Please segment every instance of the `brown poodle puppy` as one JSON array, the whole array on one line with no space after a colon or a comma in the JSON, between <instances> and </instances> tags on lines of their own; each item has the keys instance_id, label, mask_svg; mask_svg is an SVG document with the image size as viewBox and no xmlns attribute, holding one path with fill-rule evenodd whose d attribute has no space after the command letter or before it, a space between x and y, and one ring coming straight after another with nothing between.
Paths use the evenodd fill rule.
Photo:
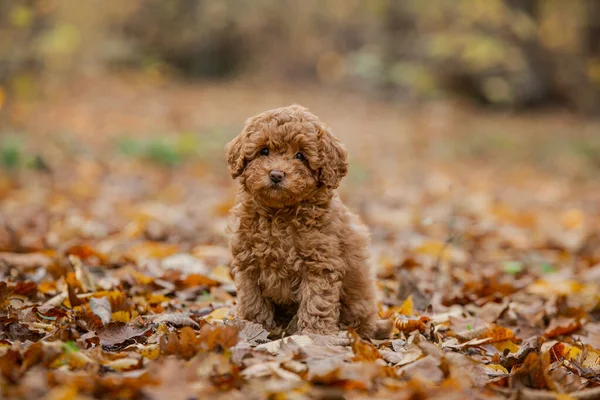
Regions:
<instances>
[{"instance_id":1,"label":"brown poodle puppy","mask_svg":"<svg viewBox=\"0 0 600 400\"><path fill-rule=\"evenodd\" d=\"M239 178L240 188L236 205L232 211L233 218L231 248L233 255L233 270L238 293L237 313L241 318L259 323L269 330L280 324L278 314L297 317L298 331L324 335L337 333L340 328L354 327L362 337L373 337L376 332L377 309L374 279L368 262L369 232L342 203L335 190L347 171L347 154L341 143L317 117L301 106L294 105L264 112L248 120L242 132L227 145L227 158L232 178Z\"/></svg>"}]
</instances>

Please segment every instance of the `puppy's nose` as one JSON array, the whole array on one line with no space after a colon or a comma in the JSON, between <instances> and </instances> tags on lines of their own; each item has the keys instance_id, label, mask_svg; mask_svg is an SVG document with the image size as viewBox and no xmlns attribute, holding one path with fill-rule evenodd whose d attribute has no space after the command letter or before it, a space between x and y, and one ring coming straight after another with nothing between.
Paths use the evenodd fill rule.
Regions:
<instances>
[{"instance_id":1,"label":"puppy's nose","mask_svg":"<svg viewBox=\"0 0 600 400\"><path fill-rule=\"evenodd\" d=\"M283 172L282 172L278 170L271 170L269 174L270 178L273 183L279 183L283 180L284 176Z\"/></svg>"}]
</instances>

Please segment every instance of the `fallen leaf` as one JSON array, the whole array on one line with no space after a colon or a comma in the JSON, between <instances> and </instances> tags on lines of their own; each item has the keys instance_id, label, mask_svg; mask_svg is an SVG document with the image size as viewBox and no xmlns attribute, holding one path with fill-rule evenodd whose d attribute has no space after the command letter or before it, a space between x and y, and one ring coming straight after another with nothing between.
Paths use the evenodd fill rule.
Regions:
<instances>
[{"instance_id":1,"label":"fallen leaf","mask_svg":"<svg viewBox=\"0 0 600 400\"><path fill-rule=\"evenodd\" d=\"M351 341L351 346L354 353L355 354L354 361L374 361L382 357L381 356L376 347L372 344L360 338L357 334L353 329L349 329L348 334Z\"/></svg>"},{"instance_id":2,"label":"fallen leaf","mask_svg":"<svg viewBox=\"0 0 600 400\"><path fill-rule=\"evenodd\" d=\"M268 341L269 332L264 329L262 325L244 320L237 320L236 325L239 330L239 335L240 339L246 342L251 345L257 345Z\"/></svg>"},{"instance_id":3,"label":"fallen leaf","mask_svg":"<svg viewBox=\"0 0 600 400\"><path fill-rule=\"evenodd\" d=\"M292 342L300 348L307 346L313 343L312 339L305 335L295 335L270 342L266 343L256 346L256 350L263 350L268 352L272 354L277 354L281 350L282 346L291 342Z\"/></svg>"},{"instance_id":4,"label":"fallen leaf","mask_svg":"<svg viewBox=\"0 0 600 400\"><path fill-rule=\"evenodd\" d=\"M200 325L195 321L190 318L190 316L184 313L167 313L156 316L152 321L159 324L170 324L174 326L181 327L190 326L199 329Z\"/></svg>"},{"instance_id":5,"label":"fallen leaf","mask_svg":"<svg viewBox=\"0 0 600 400\"><path fill-rule=\"evenodd\" d=\"M560 336L567 335L581 328L581 321L573 318L569 318L559 317L559 318L552 320L549 326L544 332L544 336L548 338L554 338Z\"/></svg>"},{"instance_id":6,"label":"fallen leaf","mask_svg":"<svg viewBox=\"0 0 600 400\"><path fill-rule=\"evenodd\" d=\"M142 340L151 332L151 327L136 327L129 324L118 322L111 322L98 332L98 337L100 338L100 342L104 349L116 349L126 347L128 344Z\"/></svg>"},{"instance_id":7,"label":"fallen leaf","mask_svg":"<svg viewBox=\"0 0 600 400\"><path fill-rule=\"evenodd\" d=\"M108 324L111 320L111 316L112 314L111 309L111 305L107 297L97 298L93 297L90 299L89 306L93 313L99 317L103 324Z\"/></svg>"}]
</instances>

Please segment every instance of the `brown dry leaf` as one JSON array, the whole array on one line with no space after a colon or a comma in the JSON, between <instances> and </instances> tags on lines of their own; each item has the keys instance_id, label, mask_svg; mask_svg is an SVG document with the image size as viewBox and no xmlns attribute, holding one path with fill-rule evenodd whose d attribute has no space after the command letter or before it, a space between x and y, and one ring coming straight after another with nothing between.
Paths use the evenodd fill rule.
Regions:
<instances>
[{"instance_id":1,"label":"brown dry leaf","mask_svg":"<svg viewBox=\"0 0 600 400\"><path fill-rule=\"evenodd\" d=\"M98 315L92 312L85 310L79 315L80 320L82 323L83 327L92 332L97 332L101 331L104 325L105 325Z\"/></svg>"},{"instance_id":2,"label":"brown dry leaf","mask_svg":"<svg viewBox=\"0 0 600 400\"><path fill-rule=\"evenodd\" d=\"M397 373L405 378L414 379L416 378L425 381L432 381L438 383L442 381L444 377L444 374L440 368L440 360L430 355L428 355L420 359L399 369Z\"/></svg>"},{"instance_id":3,"label":"brown dry leaf","mask_svg":"<svg viewBox=\"0 0 600 400\"><path fill-rule=\"evenodd\" d=\"M244 341L251 345L255 345L267 342L268 340L269 332L265 330L262 325L244 320L236 320L235 323L239 330L239 334L240 340Z\"/></svg>"},{"instance_id":4,"label":"brown dry leaf","mask_svg":"<svg viewBox=\"0 0 600 400\"><path fill-rule=\"evenodd\" d=\"M526 387L537 389L548 389L555 390L554 385L547 379L546 372L549 366L549 359L545 360L539 353L532 353L534 352L528 354L524 361L523 365L519 367L516 371L513 371L513 376L512 378L515 385L522 385Z\"/></svg>"},{"instance_id":5,"label":"brown dry leaf","mask_svg":"<svg viewBox=\"0 0 600 400\"><path fill-rule=\"evenodd\" d=\"M27 297L32 296L38 290L37 285L35 282L28 281L24 281L22 282L18 282L16 286L12 289L12 292L16 295L21 295Z\"/></svg>"},{"instance_id":6,"label":"brown dry leaf","mask_svg":"<svg viewBox=\"0 0 600 400\"><path fill-rule=\"evenodd\" d=\"M22 270L28 270L40 268L48 268L53 264L54 260L48 255L41 253L27 253L25 254L0 252L0 263L4 263L11 267Z\"/></svg>"},{"instance_id":7,"label":"brown dry leaf","mask_svg":"<svg viewBox=\"0 0 600 400\"><path fill-rule=\"evenodd\" d=\"M68 296L69 303L68 306L72 308L85 304L85 301L81 300L76 294L74 289L73 288L70 284L67 284Z\"/></svg>"},{"instance_id":8,"label":"brown dry leaf","mask_svg":"<svg viewBox=\"0 0 600 400\"><path fill-rule=\"evenodd\" d=\"M100 342L103 347L109 349L116 349L125 347L132 342L136 342L142 340L151 333L151 327L138 327L120 322L111 322L98 332L98 337L100 338Z\"/></svg>"},{"instance_id":9,"label":"brown dry leaf","mask_svg":"<svg viewBox=\"0 0 600 400\"><path fill-rule=\"evenodd\" d=\"M383 359L389 363L393 364L396 366L401 366L409 364L417 360L423 356L423 351L416 346L414 346L409 349L410 350L398 352L387 350L379 350L380 353Z\"/></svg>"},{"instance_id":10,"label":"brown dry leaf","mask_svg":"<svg viewBox=\"0 0 600 400\"><path fill-rule=\"evenodd\" d=\"M180 353L181 346L179 338L176 332L169 332L168 335L161 335L159 342L159 347L162 354L171 355L176 355Z\"/></svg>"},{"instance_id":11,"label":"brown dry leaf","mask_svg":"<svg viewBox=\"0 0 600 400\"><path fill-rule=\"evenodd\" d=\"M179 327L184 327L189 326L199 329L201 325L189 317L191 316L184 313L167 313L156 316L152 321L159 324L168 324Z\"/></svg>"},{"instance_id":12,"label":"brown dry leaf","mask_svg":"<svg viewBox=\"0 0 600 400\"><path fill-rule=\"evenodd\" d=\"M529 354L534 353L538 354L541 348L544 339L541 337L532 337L525 341L521 346L518 352L514 354L510 354L505 357L502 362L502 366L510 371L513 366L523 363L525 359Z\"/></svg>"},{"instance_id":13,"label":"brown dry leaf","mask_svg":"<svg viewBox=\"0 0 600 400\"><path fill-rule=\"evenodd\" d=\"M180 336L180 355L185 359L190 359L196 354L197 350L198 340L192 328L186 325L181 331Z\"/></svg>"},{"instance_id":14,"label":"brown dry leaf","mask_svg":"<svg viewBox=\"0 0 600 400\"><path fill-rule=\"evenodd\" d=\"M292 345L298 347L299 349L303 349L308 346L312 345L314 343L311 337L307 335L293 335L288 337L276 340L262 344L256 346L256 350L262 351L263 350L268 352L272 354L278 354L284 347Z\"/></svg>"},{"instance_id":15,"label":"brown dry leaf","mask_svg":"<svg viewBox=\"0 0 600 400\"><path fill-rule=\"evenodd\" d=\"M23 342L27 341L36 342L46 335L44 334L46 333L31 329L24 324L14 321L9 321L8 323L0 322L0 326L6 338L10 339L10 340Z\"/></svg>"}]
</instances>

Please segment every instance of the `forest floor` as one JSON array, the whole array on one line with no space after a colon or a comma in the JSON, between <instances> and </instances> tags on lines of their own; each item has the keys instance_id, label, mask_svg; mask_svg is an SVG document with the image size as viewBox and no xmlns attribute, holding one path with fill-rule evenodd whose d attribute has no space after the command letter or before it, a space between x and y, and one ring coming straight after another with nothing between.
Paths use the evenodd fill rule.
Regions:
<instances>
[{"instance_id":1,"label":"forest floor","mask_svg":"<svg viewBox=\"0 0 600 400\"><path fill-rule=\"evenodd\" d=\"M35 399L116 398L130 399L251 398L344 398L451 399L480 398L563 399L600 398L600 124L559 111L533 111L519 114L478 110L456 101L416 107L386 103L359 95L315 87L257 86L250 83L175 83L148 76L113 76L100 79L76 78L60 86L47 85L36 97L5 104L3 127L12 126L0 136L0 386L3 398ZM328 123L350 152L350 171L340 190L344 200L370 228L383 317L395 321L391 340L365 342L350 331L335 337L281 336L235 318L235 291L230 274L226 232L227 214L234 201L235 184L227 174L223 146L239 132L246 118L261 111L292 103L304 104Z\"/></svg>"}]
</instances>

